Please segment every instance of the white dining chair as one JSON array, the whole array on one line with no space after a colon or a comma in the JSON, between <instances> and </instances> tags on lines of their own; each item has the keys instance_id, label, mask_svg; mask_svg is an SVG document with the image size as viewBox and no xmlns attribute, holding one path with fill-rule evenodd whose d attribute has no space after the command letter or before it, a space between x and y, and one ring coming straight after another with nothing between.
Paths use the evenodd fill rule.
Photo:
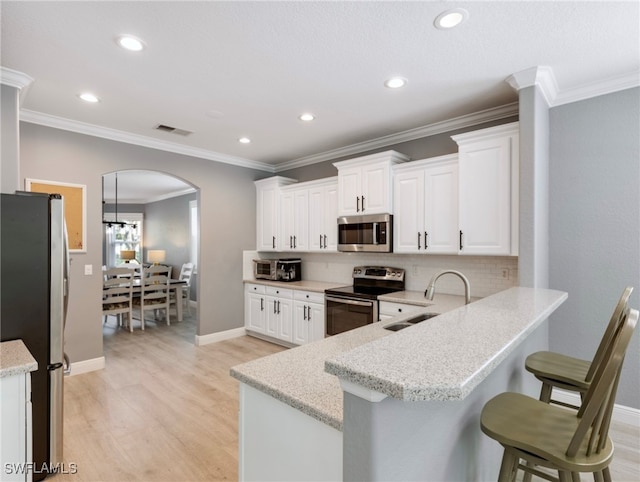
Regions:
<instances>
[{"instance_id":1,"label":"white dining chair","mask_svg":"<svg viewBox=\"0 0 640 482\"><path fill-rule=\"evenodd\" d=\"M170 290L169 283L170 267L160 265L156 265L143 269L140 284L140 295L134 298L134 305L139 309L142 331L145 327L145 311L152 310L156 321L160 310L164 310L166 324L170 326L169 306L170 308Z\"/></svg>"},{"instance_id":2,"label":"white dining chair","mask_svg":"<svg viewBox=\"0 0 640 482\"><path fill-rule=\"evenodd\" d=\"M111 268L103 271L104 278L103 285L102 308L102 312L105 324L109 315L116 315L119 326L128 325L130 331L133 331L132 320L132 297L133 275L131 270L126 268ZM126 314L126 324L123 318Z\"/></svg>"},{"instance_id":3,"label":"white dining chair","mask_svg":"<svg viewBox=\"0 0 640 482\"><path fill-rule=\"evenodd\" d=\"M188 262L183 264L181 270L178 280L186 281L186 285L181 286L181 302L186 305L187 311L191 316L190 303L190 294L191 280L195 267L193 263Z\"/></svg>"}]
</instances>

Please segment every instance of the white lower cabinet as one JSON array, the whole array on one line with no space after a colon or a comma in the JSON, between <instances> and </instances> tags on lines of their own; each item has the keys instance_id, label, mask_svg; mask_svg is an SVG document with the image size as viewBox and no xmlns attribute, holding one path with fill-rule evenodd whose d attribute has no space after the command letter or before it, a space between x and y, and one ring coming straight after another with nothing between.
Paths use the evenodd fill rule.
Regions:
<instances>
[{"instance_id":1,"label":"white lower cabinet","mask_svg":"<svg viewBox=\"0 0 640 482\"><path fill-rule=\"evenodd\" d=\"M292 343L293 339L293 320L292 316L293 308L293 290L266 286L266 335L275 338Z\"/></svg>"},{"instance_id":2,"label":"white lower cabinet","mask_svg":"<svg viewBox=\"0 0 640 482\"><path fill-rule=\"evenodd\" d=\"M325 326L324 293L300 291L296 290L294 294L293 343L299 345L319 340L324 338Z\"/></svg>"},{"instance_id":3,"label":"white lower cabinet","mask_svg":"<svg viewBox=\"0 0 640 482\"><path fill-rule=\"evenodd\" d=\"M0 459L2 473L0 480L5 481L32 481L32 472L24 469L26 464L32 462L31 388L30 383L31 377L30 373L21 373L0 378L0 440L1 444Z\"/></svg>"},{"instance_id":4,"label":"white lower cabinet","mask_svg":"<svg viewBox=\"0 0 640 482\"><path fill-rule=\"evenodd\" d=\"M425 308L417 305L410 304L393 302L385 301L379 301L379 321L383 321L399 315L408 314L419 310Z\"/></svg>"},{"instance_id":5,"label":"white lower cabinet","mask_svg":"<svg viewBox=\"0 0 640 482\"><path fill-rule=\"evenodd\" d=\"M245 313L244 317L245 321L245 329L262 334L266 334L266 304L265 285L247 284L245 286Z\"/></svg>"},{"instance_id":6,"label":"white lower cabinet","mask_svg":"<svg viewBox=\"0 0 640 482\"><path fill-rule=\"evenodd\" d=\"M249 283L245 284L245 329L253 333L267 336L276 340L281 340L291 344L300 345L324 338L325 327L324 304L324 293L304 291L256 284Z\"/></svg>"}]
</instances>

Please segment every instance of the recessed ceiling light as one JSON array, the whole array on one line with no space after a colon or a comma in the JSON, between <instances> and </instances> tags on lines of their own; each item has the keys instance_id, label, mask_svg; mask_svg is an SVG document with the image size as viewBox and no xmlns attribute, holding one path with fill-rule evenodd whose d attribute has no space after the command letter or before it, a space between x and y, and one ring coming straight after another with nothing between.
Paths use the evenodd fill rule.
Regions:
<instances>
[{"instance_id":1,"label":"recessed ceiling light","mask_svg":"<svg viewBox=\"0 0 640 482\"><path fill-rule=\"evenodd\" d=\"M406 85L407 81L407 79L400 77L394 77L389 79L383 84L388 88L395 89L400 88Z\"/></svg>"},{"instance_id":2,"label":"recessed ceiling light","mask_svg":"<svg viewBox=\"0 0 640 482\"><path fill-rule=\"evenodd\" d=\"M133 36L129 35L122 35L116 39L118 45L127 50L134 51L140 51L144 49L145 44L139 39Z\"/></svg>"},{"instance_id":3,"label":"recessed ceiling light","mask_svg":"<svg viewBox=\"0 0 640 482\"><path fill-rule=\"evenodd\" d=\"M460 8L457 8L449 10L443 12L437 16L434 22L435 27L439 29L449 29L457 26L464 22L470 16L467 10Z\"/></svg>"},{"instance_id":4,"label":"recessed ceiling light","mask_svg":"<svg viewBox=\"0 0 640 482\"><path fill-rule=\"evenodd\" d=\"M251 142L251 140L247 137L242 137L237 140L241 143L246 144L247 144Z\"/></svg>"},{"instance_id":5,"label":"recessed ceiling light","mask_svg":"<svg viewBox=\"0 0 640 482\"><path fill-rule=\"evenodd\" d=\"M87 92L79 94L79 97L83 100L90 103L96 103L100 101L98 97L91 93Z\"/></svg>"},{"instance_id":6,"label":"recessed ceiling light","mask_svg":"<svg viewBox=\"0 0 640 482\"><path fill-rule=\"evenodd\" d=\"M311 121L315 119L315 116L312 114L308 113L304 113L299 116L299 119L303 121Z\"/></svg>"}]
</instances>

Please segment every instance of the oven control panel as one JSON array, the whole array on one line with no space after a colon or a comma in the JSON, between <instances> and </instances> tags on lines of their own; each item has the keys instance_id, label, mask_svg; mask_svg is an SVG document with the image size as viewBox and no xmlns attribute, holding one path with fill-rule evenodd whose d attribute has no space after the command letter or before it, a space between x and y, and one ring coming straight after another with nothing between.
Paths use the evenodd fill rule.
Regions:
<instances>
[{"instance_id":1,"label":"oven control panel","mask_svg":"<svg viewBox=\"0 0 640 482\"><path fill-rule=\"evenodd\" d=\"M405 274L405 270L401 268L384 267L376 266L358 266L353 268L352 278L398 281L404 281Z\"/></svg>"}]
</instances>

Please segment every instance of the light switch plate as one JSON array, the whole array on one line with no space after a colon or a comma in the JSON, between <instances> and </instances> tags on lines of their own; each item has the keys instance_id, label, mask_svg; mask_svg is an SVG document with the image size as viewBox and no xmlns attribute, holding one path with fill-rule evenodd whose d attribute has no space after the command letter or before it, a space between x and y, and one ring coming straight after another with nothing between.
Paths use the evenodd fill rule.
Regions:
<instances>
[{"instance_id":1,"label":"light switch plate","mask_svg":"<svg viewBox=\"0 0 640 482\"><path fill-rule=\"evenodd\" d=\"M84 274L87 275L92 275L92 265L90 264L88 264L84 266Z\"/></svg>"}]
</instances>

